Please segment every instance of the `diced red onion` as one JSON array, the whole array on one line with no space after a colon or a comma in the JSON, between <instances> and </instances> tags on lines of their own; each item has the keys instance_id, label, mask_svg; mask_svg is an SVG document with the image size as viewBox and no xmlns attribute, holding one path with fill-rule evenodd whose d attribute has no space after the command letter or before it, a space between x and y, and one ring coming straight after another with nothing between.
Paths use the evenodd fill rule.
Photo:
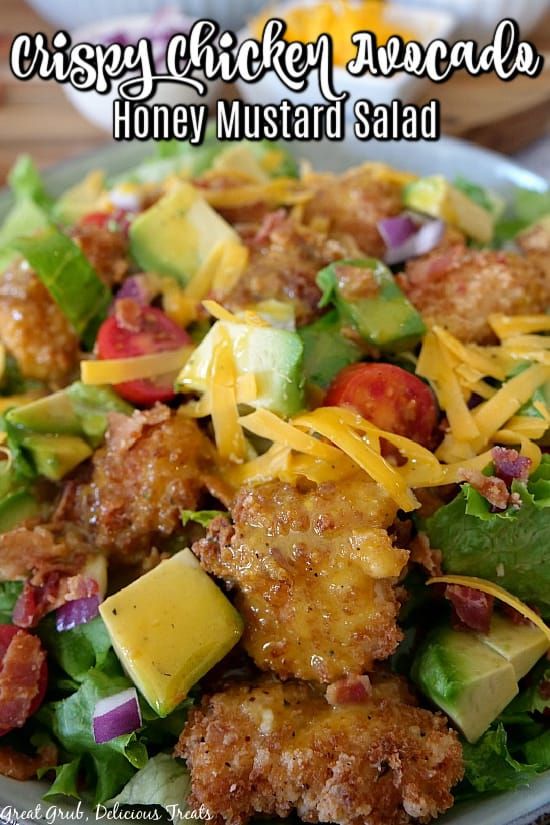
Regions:
<instances>
[{"instance_id":1,"label":"diced red onion","mask_svg":"<svg viewBox=\"0 0 550 825\"><path fill-rule=\"evenodd\" d=\"M110 697L98 701L93 712L92 725L94 739L97 744L101 744L111 740L121 735L131 733L141 727L142 723L141 713L136 688L129 688Z\"/></svg>"},{"instance_id":2,"label":"diced red onion","mask_svg":"<svg viewBox=\"0 0 550 825\"><path fill-rule=\"evenodd\" d=\"M400 246L418 231L419 225L407 212L397 216L381 220L378 224L378 229L388 249L392 249Z\"/></svg>"},{"instance_id":3,"label":"diced red onion","mask_svg":"<svg viewBox=\"0 0 550 825\"><path fill-rule=\"evenodd\" d=\"M72 600L67 602L58 608L56 612L56 627L59 632L72 629L77 626L88 622L97 616L100 600L98 595Z\"/></svg>"},{"instance_id":4,"label":"diced red onion","mask_svg":"<svg viewBox=\"0 0 550 825\"><path fill-rule=\"evenodd\" d=\"M445 223L436 219L431 219L419 224L407 214L378 222L378 228L386 244L387 248L384 257L385 262L390 265L398 264L408 259L428 253L441 241L445 230ZM392 225L388 227L389 221L393 221ZM404 238L400 242L399 238Z\"/></svg>"},{"instance_id":5,"label":"diced red onion","mask_svg":"<svg viewBox=\"0 0 550 825\"><path fill-rule=\"evenodd\" d=\"M145 306L151 303L153 297L144 277L139 275L133 276L126 279L116 294L115 301L119 299L126 298L132 299L141 305Z\"/></svg>"}]
</instances>

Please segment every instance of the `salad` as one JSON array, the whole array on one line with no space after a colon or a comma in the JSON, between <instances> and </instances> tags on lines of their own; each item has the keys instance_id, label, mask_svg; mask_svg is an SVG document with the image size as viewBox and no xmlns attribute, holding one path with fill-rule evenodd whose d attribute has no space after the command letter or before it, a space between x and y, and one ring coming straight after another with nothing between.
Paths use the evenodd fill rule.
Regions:
<instances>
[{"instance_id":1,"label":"salad","mask_svg":"<svg viewBox=\"0 0 550 825\"><path fill-rule=\"evenodd\" d=\"M29 157L20 158L9 177L14 201L0 231L0 762L0 774L20 780L43 779L45 799L79 798L89 805L157 804L195 818L242 825L256 816L353 825L387 825L431 821L457 802L523 786L550 767L550 458L550 195L520 190L508 205L467 179L423 178L372 162L333 176L297 164L283 147L266 142L218 143L212 133L201 147L161 142L152 157L113 179L95 171L54 201Z\"/></svg>"}]
</instances>

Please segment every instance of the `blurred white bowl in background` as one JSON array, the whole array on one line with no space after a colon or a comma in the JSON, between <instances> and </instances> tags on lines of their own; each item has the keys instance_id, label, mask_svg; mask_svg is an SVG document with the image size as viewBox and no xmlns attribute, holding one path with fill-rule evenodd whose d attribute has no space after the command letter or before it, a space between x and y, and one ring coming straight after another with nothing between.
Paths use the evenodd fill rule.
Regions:
<instances>
[{"instance_id":1,"label":"blurred white bowl in background","mask_svg":"<svg viewBox=\"0 0 550 825\"><path fill-rule=\"evenodd\" d=\"M422 6L440 10L447 10L456 15L459 21L459 27L456 33L458 37L470 38L486 42L490 41L497 23L504 18L512 18L518 22L523 37L531 32L543 16L550 8L550 0L399 0L403 3L412 7Z\"/></svg>"},{"instance_id":2,"label":"blurred white bowl in background","mask_svg":"<svg viewBox=\"0 0 550 825\"><path fill-rule=\"evenodd\" d=\"M151 31L152 21L150 14L113 18L79 28L70 33L74 42L103 43L106 39L121 32L130 43ZM113 123L113 102L119 97L118 84L133 75L129 74L115 81L110 93L100 94L93 90L81 91L68 84L63 84L63 90L70 101L81 114L97 126L111 132ZM147 105L154 103L163 103L172 106L179 104L206 104L210 106L223 91L225 85L219 81L206 81L208 88L206 95L202 97L193 89L181 83L161 82L153 98L147 101ZM172 13L164 19L169 28L179 28L179 23L183 32L187 31L193 20L177 13ZM195 72L196 77L201 78L200 73Z\"/></svg>"},{"instance_id":3,"label":"blurred white bowl in background","mask_svg":"<svg viewBox=\"0 0 550 825\"><path fill-rule=\"evenodd\" d=\"M347 117L351 118L353 114L353 105L356 100L366 99L375 104L389 103L394 99L410 102L417 100L426 84L425 79L399 72L391 77L377 77L369 75L362 77L353 77L343 67L335 66L333 75L336 92L348 91L350 96L346 105ZM430 9L408 7L399 3L392 3L387 5L387 20L395 23L397 29L411 30L425 44L436 38L448 39L455 29L455 17L447 11ZM321 95L316 77L312 75L307 88L301 93L291 92L278 78L273 72L268 72L256 83L248 84L238 80L236 84L239 94L245 101L256 104L280 103L282 99L287 99L294 103L312 104L325 102ZM274 16L280 16L284 19L285 12L293 8L318 5L319 0L290 0L271 7ZM251 37L251 29L247 26L239 32L239 41Z\"/></svg>"},{"instance_id":4,"label":"blurred white bowl in background","mask_svg":"<svg viewBox=\"0 0 550 825\"><path fill-rule=\"evenodd\" d=\"M94 0L90 3L86 0L28 0L29 4L42 16L54 25L65 30L70 30L99 20L126 15L153 13L167 6L175 7L188 16L215 19L223 27L236 30L242 26L249 17L261 9L265 4L265 0Z\"/></svg>"}]
</instances>

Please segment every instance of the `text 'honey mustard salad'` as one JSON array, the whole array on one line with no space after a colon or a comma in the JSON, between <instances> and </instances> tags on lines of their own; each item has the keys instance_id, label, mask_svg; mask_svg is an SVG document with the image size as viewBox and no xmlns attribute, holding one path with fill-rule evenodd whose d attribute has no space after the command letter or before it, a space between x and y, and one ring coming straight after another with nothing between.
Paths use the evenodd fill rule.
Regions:
<instances>
[{"instance_id":1,"label":"text 'honey mustard salad'","mask_svg":"<svg viewBox=\"0 0 550 825\"><path fill-rule=\"evenodd\" d=\"M550 767L550 627L550 314L550 195L521 190L509 205L467 179L423 178L372 162L336 175L299 167L285 149L266 142L218 143L212 133L200 148L162 142L153 157L114 179L94 171L54 201L29 158L20 158L10 176L14 201L0 231L0 746L0 773L19 780L42 778L45 798L74 797L94 806L140 802L205 812L219 823L242 825L257 815L352 825L401 825L435 819L458 800L519 787Z\"/></svg>"}]
</instances>

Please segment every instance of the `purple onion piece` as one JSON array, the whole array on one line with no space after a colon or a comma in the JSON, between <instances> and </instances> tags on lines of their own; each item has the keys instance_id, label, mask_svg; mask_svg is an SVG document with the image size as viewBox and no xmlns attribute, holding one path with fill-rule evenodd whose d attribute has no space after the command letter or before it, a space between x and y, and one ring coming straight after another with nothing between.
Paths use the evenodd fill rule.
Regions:
<instances>
[{"instance_id":1,"label":"purple onion piece","mask_svg":"<svg viewBox=\"0 0 550 825\"><path fill-rule=\"evenodd\" d=\"M418 225L409 214L404 213L400 215L378 221L378 229L388 249L392 249L401 245L409 238L416 233L418 229Z\"/></svg>"},{"instance_id":2,"label":"purple onion piece","mask_svg":"<svg viewBox=\"0 0 550 825\"><path fill-rule=\"evenodd\" d=\"M58 608L56 612L56 628L58 632L69 630L79 625L84 624L90 621L98 615L100 599L97 595L69 601Z\"/></svg>"},{"instance_id":3,"label":"purple onion piece","mask_svg":"<svg viewBox=\"0 0 550 825\"><path fill-rule=\"evenodd\" d=\"M441 240L445 231L445 223L439 220L429 220L419 227L414 234L410 236L399 245L387 248L384 258L385 262L389 265L399 264L407 260L430 252Z\"/></svg>"},{"instance_id":4,"label":"purple onion piece","mask_svg":"<svg viewBox=\"0 0 550 825\"><path fill-rule=\"evenodd\" d=\"M144 277L137 275L126 279L116 294L115 301L124 298L129 298L134 300L141 305L146 306L150 304L153 297Z\"/></svg>"},{"instance_id":5,"label":"purple onion piece","mask_svg":"<svg viewBox=\"0 0 550 825\"><path fill-rule=\"evenodd\" d=\"M92 720L92 727L94 739L97 744L105 743L121 735L131 733L141 727L142 723L141 713L136 689L132 687L107 698L98 701L94 709Z\"/></svg>"}]
</instances>

